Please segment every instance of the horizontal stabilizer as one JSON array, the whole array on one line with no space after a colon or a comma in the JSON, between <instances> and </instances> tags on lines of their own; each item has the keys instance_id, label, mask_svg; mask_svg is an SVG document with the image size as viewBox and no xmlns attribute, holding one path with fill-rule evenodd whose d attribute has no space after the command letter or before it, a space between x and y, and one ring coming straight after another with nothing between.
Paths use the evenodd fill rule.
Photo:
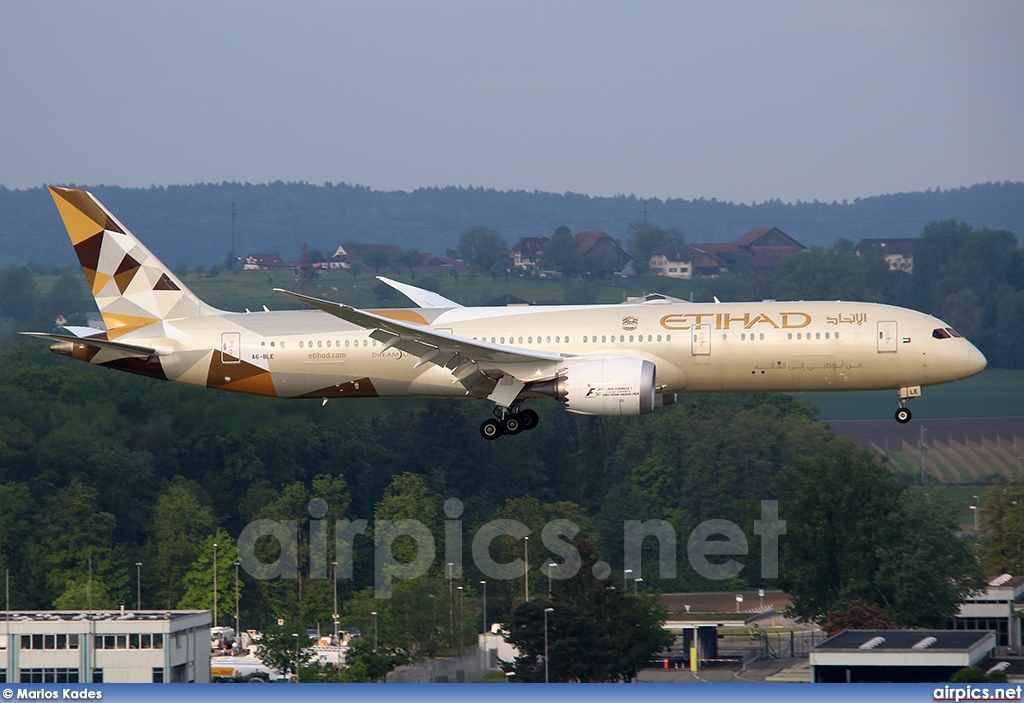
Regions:
<instances>
[{"instance_id":1,"label":"horizontal stabilizer","mask_svg":"<svg viewBox=\"0 0 1024 703\"><path fill-rule=\"evenodd\" d=\"M38 332L20 332L21 335L52 340L58 342L70 342L119 352L131 356L143 357L168 355L172 353L172 349L163 347L158 348L113 341L104 339Z\"/></svg>"}]
</instances>

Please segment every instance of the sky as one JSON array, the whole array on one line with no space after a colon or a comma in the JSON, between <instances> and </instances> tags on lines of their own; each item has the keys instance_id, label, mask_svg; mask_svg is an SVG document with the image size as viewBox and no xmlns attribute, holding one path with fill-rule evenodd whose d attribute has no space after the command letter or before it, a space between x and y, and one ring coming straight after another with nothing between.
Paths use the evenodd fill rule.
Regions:
<instances>
[{"instance_id":1,"label":"sky","mask_svg":"<svg viewBox=\"0 0 1024 703\"><path fill-rule=\"evenodd\" d=\"M0 24L0 185L14 190L51 184L116 185L134 187L211 182L344 182L387 191L451 185L517 190L751 202L839 201L881 194L1024 180L1024 6L1019 0L795 0L704 2L564 0L369 2L343 1L18 2L7 0Z\"/></svg>"}]
</instances>

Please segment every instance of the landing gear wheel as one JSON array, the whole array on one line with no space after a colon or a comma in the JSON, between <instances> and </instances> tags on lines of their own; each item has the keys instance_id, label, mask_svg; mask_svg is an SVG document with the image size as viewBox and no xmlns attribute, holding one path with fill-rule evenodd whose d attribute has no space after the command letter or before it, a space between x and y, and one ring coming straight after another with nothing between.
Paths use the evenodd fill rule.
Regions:
<instances>
[{"instance_id":1,"label":"landing gear wheel","mask_svg":"<svg viewBox=\"0 0 1024 703\"><path fill-rule=\"evenodd\" d=\"M480 433L482 437L488 440L494 440L501 436L503 433L502 425L495 419L488 419L481 424L480 429Z\"/></svg>"},{"instance_id":2,"label":"landing gear wheel","mask_svg":"<svg viewBox=\"0 0 1024 703\"><path fill-rule=\"evenodd\" d=\"M523 431L533 430L539 424L539 415L533 410L529 409L525 409L518 414L519 420Z\"/></svg>"},{"instance_id":3,"label":"landing gear wheel","mask_svg":"<svg viewBox=\"0 0 1024 703\"><path fill-rule=\"evenodd\" d=\"M505 418L502 424L502 429L505 434L512 435L519 434L524 428L521 422L518 414L508 414Z\"/></svg>"},{"instance_id":4,"label":"landing gear wheel","mask_svg":"<svg viewBox=\"0 0 1024 703\"><path fill-rule=\"evenodd\" d=\"M895 419L901 424L905 424L909 422L912 418L912 414L910 410L905 407L901 407L896 411L895 415Z\"/></svg>"}]
</instances>

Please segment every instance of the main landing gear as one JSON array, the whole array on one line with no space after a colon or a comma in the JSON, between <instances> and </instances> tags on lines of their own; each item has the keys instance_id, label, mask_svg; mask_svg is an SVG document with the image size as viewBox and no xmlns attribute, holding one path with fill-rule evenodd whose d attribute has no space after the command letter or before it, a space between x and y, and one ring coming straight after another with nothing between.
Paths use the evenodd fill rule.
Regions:
<instances>
[{"instance_id":1,"label":"main landing gear","mask_svg":"<svg viewBox=\"0 0 1024 703\"><path fill-rule=\"evenodd\" d=\"M507 408L495 406L494 411L495 417L484 421L480 427L480 433L486 440L494 440L503 435L516 435L521 432L535 428L540 420L537 413L531 409Z\"/></svg>"}]
</instances>

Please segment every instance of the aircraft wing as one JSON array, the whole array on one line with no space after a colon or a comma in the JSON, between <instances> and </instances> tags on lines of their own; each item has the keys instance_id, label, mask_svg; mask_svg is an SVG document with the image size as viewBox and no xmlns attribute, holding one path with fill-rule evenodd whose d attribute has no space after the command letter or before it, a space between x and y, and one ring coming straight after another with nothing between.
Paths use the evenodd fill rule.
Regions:
<instances>
[{"instance_id":1,"label":"aircraft wing","mask_svg":"<svg viewBox=\"0 0 1024 703\"><path fill-rule=\"evenodd\" d=\"M418 307L425 308L459 308L463 306L442 296L438 293L407 284L392 280L383 276L376 276L377 279L397 290L414 302Z\"/></svg>"},{"instance_id":2,"label":"aircraft wing","mask_svg":"<svg viewBox=\"0 0 1024 703\"><path fill-rule=\"evenodd\" d=\"M165 348L158 348L113 341L97 338L37 332L20 332L20 334L31 337L48 339L58 342L69 342L75 344L85 345L118 352L124 355L136 357L161 356L170 354L172 350Z\"/></svg>"},{"instance_id":3,"label":"aircraft wing","mask_svg":"<svg viewBox=\"0 0 1024 703\"><path fill-rule=\"evenodd\" d=\"M465 383L477 371L492 378L508 375L526 380L541 380L555 371L547 368L564 360L565 356L550 351L530 350L496 344L432 330L428 327L389 318L342 304L315 298L280 289L275 290L329 314L371 331L372 338L383 343L385 349L395 348L418 358L417 367L427 363L432 363L450 369L457 380Z\"/></svg>"}]
</instances>

